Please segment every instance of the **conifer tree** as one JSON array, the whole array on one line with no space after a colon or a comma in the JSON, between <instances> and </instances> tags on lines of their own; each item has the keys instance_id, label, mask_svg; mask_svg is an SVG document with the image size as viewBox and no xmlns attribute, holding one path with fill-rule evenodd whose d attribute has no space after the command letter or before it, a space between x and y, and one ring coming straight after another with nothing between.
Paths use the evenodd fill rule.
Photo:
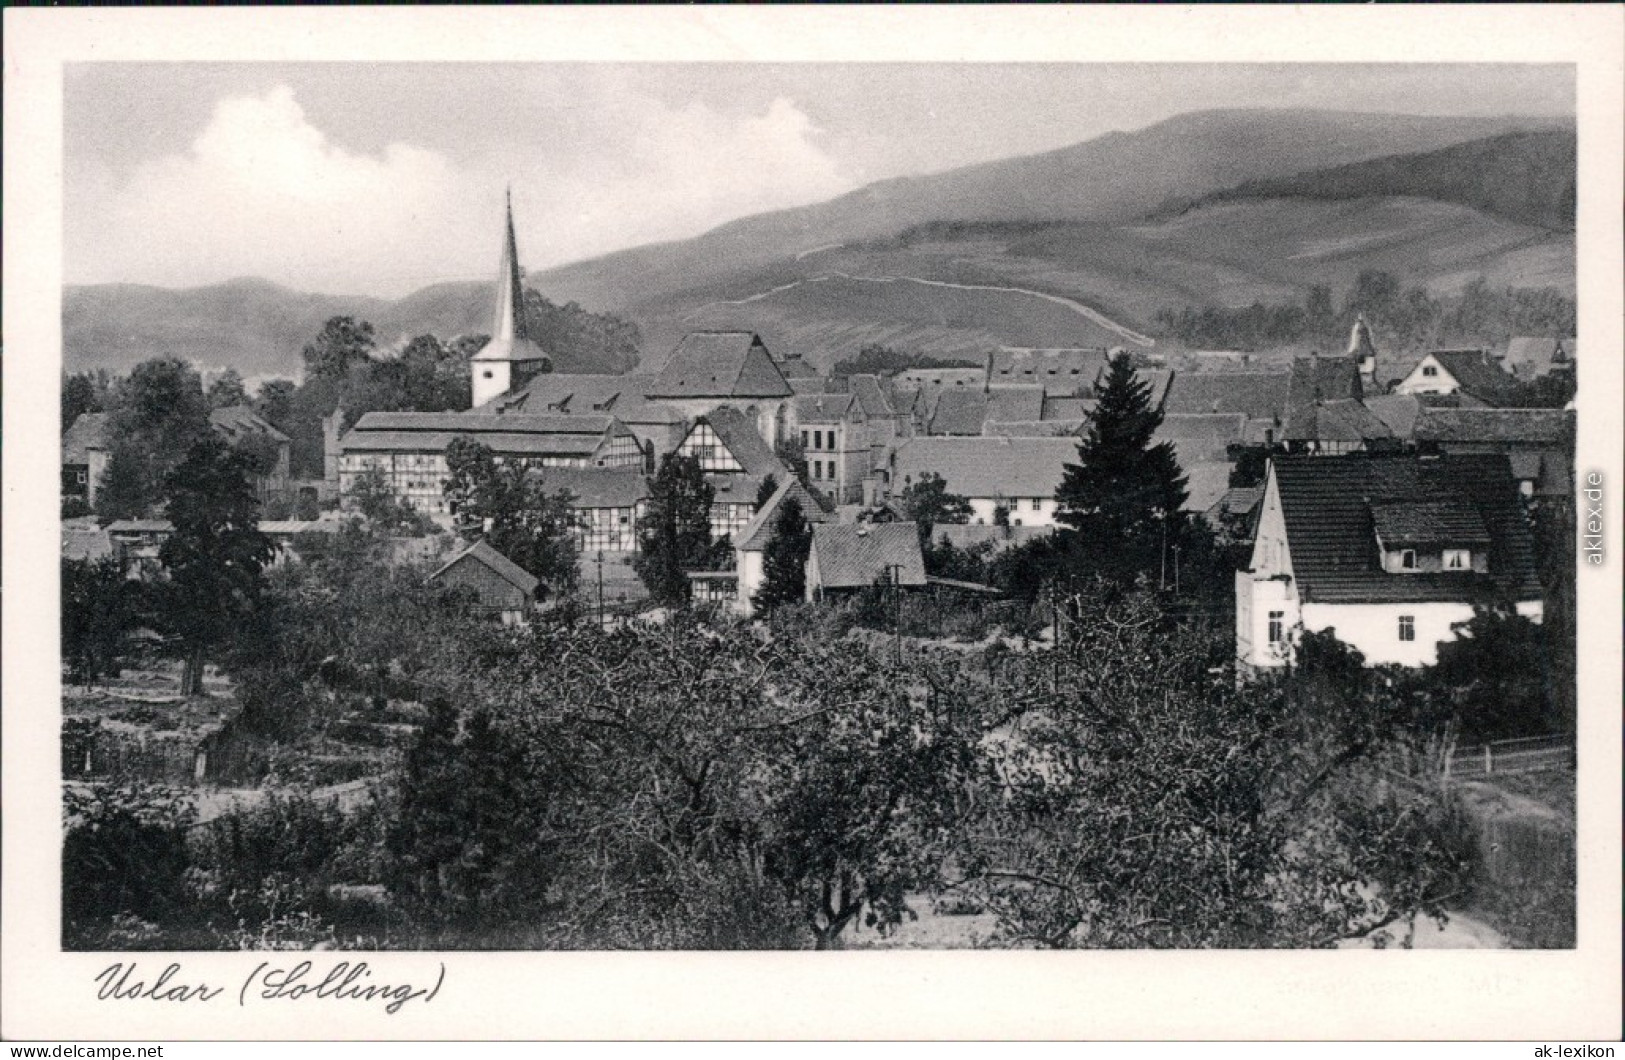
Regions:
<instances>
[{"instance_id":1,"label":"conifer tree","mask_svg":"<svg viewBox=\"0 0 1625 1060\"><path fill-rule=\"evenodd\" d=\"M1087 435L1079 445L1079 463L1066 465L1057 496L1059 521L1075 533L1072 551L1101 573L1130 579L1141 572L1156 578L1165 551L1179 543L1186 528L1182 508L1187 498L1186 481L1171 443L1152 441L1163 414L1151 404L1151 384L1139 378L1126 356L1113 358Z\"/></svg>"},{"instance_id":2,"label":"conifer tree","mask_svg":"<svg viewBox=\"0 0 1625 1060\"><path fill-rule=\"evenodd\" d=\"M805 593L805 565L810 551L811 535L802 506L795 497L785 497L774 517L773 530L763 553L763 581L753 600L757 609L767 611L779 605L802 601Z\"/></svg>"},{"instance_id":3,"label":"conifer tree","mask_svg":"<svg viewBox=\"0 0 1625 1060\"><path fill-rule=\"evenodd\" d=\"M710 512L715 490L706 480L697 458L671 453L663 457L659 471L650 483L650 496L641 534L640 550L633 567L656 601L667 604L683 604L689 599L688 572L708 569L717 559L710 532Z\"/></svg>"}]
</instances>

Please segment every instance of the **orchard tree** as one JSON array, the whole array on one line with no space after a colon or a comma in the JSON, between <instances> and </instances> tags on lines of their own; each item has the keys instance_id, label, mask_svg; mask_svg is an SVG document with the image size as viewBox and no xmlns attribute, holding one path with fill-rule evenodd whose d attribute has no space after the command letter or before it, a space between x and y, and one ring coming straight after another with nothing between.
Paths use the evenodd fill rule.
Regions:
<instances>
[{"instance_id":1,"label":"orchard tree","mask_svg":"<svg viewBox=\"0 0 1625 1060\"><path fill-rule=\"evenodd\" d=\"M974 510L966 497L948 492L945 480L936 474L927 472L902 490L899 499L907 518L917 524L923 545L930 541L935 526L942 524L967 524Z\"/></svg>"},{"instance_id":2,"label":"orchard tree","mask_svg":"<svg viewBox=\"0 0 1625 1060\"><path fill-rule=\"evenodd\" d=\"M201 695L205 654L228 644L250 630L256 616L264 586L263 570L273 555L272 542L258 529L259 503L250 482L246 457L212 435L196 443L166 479L167 515L174 529L159 550L167 577L157 588L164 625L178 639L186 655L181 687L182 695Z\"/></svg>"},{"instance_id":3,"label":"orchard tree","mask_svg":"<svg viewBox=\"0 0 1625 1060\"><path fill-rule=\"evenodd\" d=\"M634 569L657 602L669 605L684 604L689 598L688 572L709 569L720 560L711 539L710 513L715 491L705 477L697 458L671 453L664 455L657 475L650 481L650 496L642 527L640 552L634 560Z\"/></svg>"},{"instance_id":4,"label":"orchard tree","mask_svg":"<svg viewBox=\"0 0 1625 1060\"><path fill-rule=\"evenodd\" d=\"M130 649L130 639L138 614L137 584L126 577L122 564L114 557L93 561L63 559L61 573L62 601L62 653L71 677L88 686L104 676L117 675L121 661Z\"/></svg>"},{"instance_id":5,"label":"orchard tree","mask_svg":"<svg viewBox=\"0 0 1625 1060\"><path fill-rule=\"evenodd\" d=\"M98 493L98 512L110 518L131 518L144 516L163 499L165 478L197 442L210 434L208 407L197 372L183 362L173 357L142 362L116 387L109 425L110 461Z\"/></svg>"},{"instance_id":6,"label":"orchard tree","mask_svg":"<svg viewBox=\"0 0 1625 1060\"><path fill-rule=\"evenodd\" d=\"M1150 383L1140 379L1126 356L1113 358L1087 433L1079 445L1078 463L1066 465L1057 494L1058 520L1073 532L1072 544L1086 543L1088 547L1071 550L1117 580L1125 580L1160 570L1170 547L1179 545L1187 524L1182 508L1189 494L1171 442L1154 442L1154 433L1163 420L1160 409L1152 407Z\"/></svg>"},{"instance_id":7,"label":"orchard tree","mask_svg":"<svg viewBox=\"0 0 1625 1060\"><path fill-rule=\"evenodd\" d=\"M487 447L460 436L447 445L446 460L450 474L443 491L452 509L458 534L468 541L483 541L541 580L554 597L569 596L575 591L579 575L574 534L575 520L568 491L547 492L542 470L529 468L521 461L499 461Z\"/></svg>"},{"instance_id":8,"label":"orchard tree","mask_svg":"<svg viewBox=\"0 0 1625 1060\"><path fill-rule=\"evenodd\" d=\"M784 499L774 517L773 529L763 553L763 581L752 602L759 610L768 611L781 604L802 602L805 594L805 568L811 545L811 535L801 503L792 496Z\"/></svg>"}]
</instances>

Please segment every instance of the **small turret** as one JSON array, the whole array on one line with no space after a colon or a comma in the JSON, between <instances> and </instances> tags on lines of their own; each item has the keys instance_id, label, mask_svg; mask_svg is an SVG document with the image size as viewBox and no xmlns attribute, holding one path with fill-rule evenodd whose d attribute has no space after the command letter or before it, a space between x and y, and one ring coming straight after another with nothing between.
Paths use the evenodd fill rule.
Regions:
<instances>
[{"instance_id":1,"label":"small turret","mask_svg":"<svg viewBox=\"0 0 1625 1060\"><path fill-rule=\"evenodd\" d=\"M1371 383L1375 381L1377 362L1377 353L1372 342L1369 328L1362 315L1358 316L1351 332L1347 355L1357 359L1362 383Z\"/></svg>"}]
</instances>

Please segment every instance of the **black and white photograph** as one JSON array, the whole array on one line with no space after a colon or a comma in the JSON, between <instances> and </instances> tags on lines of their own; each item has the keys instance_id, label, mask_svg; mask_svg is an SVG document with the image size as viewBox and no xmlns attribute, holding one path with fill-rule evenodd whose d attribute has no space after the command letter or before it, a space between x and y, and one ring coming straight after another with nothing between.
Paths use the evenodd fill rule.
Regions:
<instances>
[{"instance_id":1,"label":"black and white photograph","mask_svg":"<svg viewBox=\"0 0 1625 1060\"><path fill-rule=\"evenodd\" d=\"M1618 635L1617 468L1618 290L1589 308L1584 236L1617 224L1619 174L1587 198L1584 69L1575 59L1386 61L1376 45L1342 59L992 59L645 55L417 58L78 58L60 63L57 348L13 349L44 382L22 396L60 437L55 468L32 436L29 461L58 488L25 561L57 608L5 620L51 627L57 659L31 658L34 773L55 819L30 819L30 857L51 867L51 947L76 963L79 1000L209 997L191 966L243 998L349 997L351 1011L424 1011L485 955L761 955L787 967L847 958L1112 960L1107 951L1336 952L1364 975L1405 952L1541 951L1571 962L1582 947L1582 790L1600 761L1618 800L1618 748L1586 743L1618 722ZM1612 656L1584 654L1595 625Z\"/></svg>"}]
</instances>

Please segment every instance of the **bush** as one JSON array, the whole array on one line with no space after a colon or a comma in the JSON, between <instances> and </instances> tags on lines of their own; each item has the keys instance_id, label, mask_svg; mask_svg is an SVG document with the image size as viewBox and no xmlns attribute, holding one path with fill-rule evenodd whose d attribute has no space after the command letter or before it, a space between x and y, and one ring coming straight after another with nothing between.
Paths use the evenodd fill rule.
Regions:
<instances>
[{"instance_id":1,"label":"bush","mask_svg":"<svg viewBox=\"0 0 1625 1060\"><path fill-rule=\"evenodd\" d=\"M188 906L186 879L191 862L188 850L188 831L196 816L188 793L174 789L135 785L123 787L68 788L64 793L67 825L63 851L63 947L72 950L100 949L111 932L118 929L117 916L161 924L177 918Z\"/></svg>"}]
</instances>

